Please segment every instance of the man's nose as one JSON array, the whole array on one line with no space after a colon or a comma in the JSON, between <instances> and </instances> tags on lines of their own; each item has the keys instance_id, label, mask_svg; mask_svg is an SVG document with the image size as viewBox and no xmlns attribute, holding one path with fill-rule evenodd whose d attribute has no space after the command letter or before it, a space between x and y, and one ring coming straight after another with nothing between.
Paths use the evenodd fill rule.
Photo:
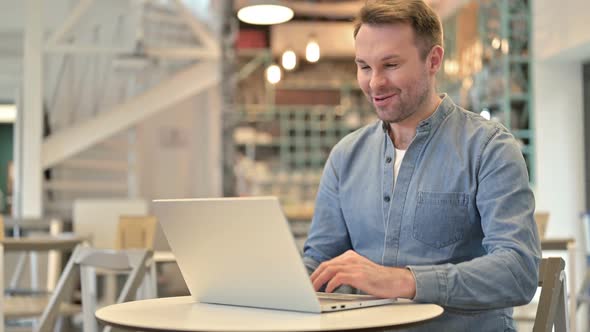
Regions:
<instances>
[{"instance_id":1,"label":"man's nose","mask_svg":"<svg viewBox=\"0 0 590 332\"><path fill-rule=\"evenodd\" d=\"M377 90L385 85L386 85L387 80L385 76L380 73L375 71L371 77L369 85L371 89L373 91Z\"/></svg>"}]
</instances>

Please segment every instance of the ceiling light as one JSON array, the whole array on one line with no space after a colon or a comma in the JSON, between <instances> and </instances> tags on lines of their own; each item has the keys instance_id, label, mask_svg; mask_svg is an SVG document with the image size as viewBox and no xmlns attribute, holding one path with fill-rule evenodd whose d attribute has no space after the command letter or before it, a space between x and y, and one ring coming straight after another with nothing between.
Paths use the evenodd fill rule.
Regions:
<instances>
[{"instance_id":1,"label":"ceiling light","mask_svg":"<svg viewBox=\"0 0 590 332\"><path fill-rule=\"evenodd\" d=\"M294 51L292 50L287 50L282 54L281 61L282 66L287 70L292 70L296 67L297 61L297 57Z\"/></svg>"},{"instance_id":2,"label":"ceiling light","mask_svg":"<svg viewBox=\"0 0 590 332\"><path fill-rule=\"evenodd\" d=\"M494 49L499 49L501 46L501 40L499 38L495 37L494 39L493 37L491 44Z\"/></svg>"},{"instance_id":3,"label":"ceiling light","mask_svg":"<svg viewBox=\"0 0 590 332\"><path fill-rule=\"evenodd\" d=\"M17 110L15 105L13 104L0 104L0 123L14 123L16 118Z\"/></svg>"},{"instance_id":4,"label":"ceiling light","mask_svg":"<svg viewBox=\"0 0 590 332\"><path fill-rule=\"evenodd\" d=\"M457 75L459 72L459 66L457 60L447 59L444 62L444 66L443 64L445 74L449 75L450 76Z\"/></svg>"},{"instance_id":5,"label":"ceiling light","mask_svg":"<svg viewBox=\"0 0 590 332\"><path fill-rule=\"evenodd\" d=\"M283 23L292 19L294 15L293 10L280 2L275 0L252 0L247 1L246 5L239 9L237 15L240 20L246 23L258 25L269 25Z\"/></svg>"},{"instance_id":6,"label":"ceiling light","mask_svg":"<svg viewBox=\"0 0 590 332\"><path fill-rule=\"evenodd\" d=\"M491 115L490 111L486 108L484 108L480 113L481 116L487 120L490 120L491 119Z\"/></svg>"},{"instance_id":7,"label":"ceiling light","mask_svg":"<svg viewBox=\"0 0 590 332\"><path fill-rule=\"evenodd\" d=\"M507 39L503 39L501 45L501 49L504 54L508 54L509 52L509 43Z\"/></svg>"},{"instance_id":8,"label":"ceiling light","mask_svg":"<svg viewBox=\"0 0 590 332\"><path fill-rule=\"evenodd\" d=\"M266 69L266 77L268 81L272 84L274 84L278 83L281 79L281 70L279 66L275 64L273 64Z\"/></svg>"},{"instance_id":9,"label":"ceiling light","mask_svg":"<svg viewBox=\"0 0 590 332\"><path fill-rule=\"evenodd\" d=\"M320 49L319 45L316 40L312 38L313 39L310 39L306 47L306 60L313 63L316 62L320 59Z\"/></svg>"}]
</instances>

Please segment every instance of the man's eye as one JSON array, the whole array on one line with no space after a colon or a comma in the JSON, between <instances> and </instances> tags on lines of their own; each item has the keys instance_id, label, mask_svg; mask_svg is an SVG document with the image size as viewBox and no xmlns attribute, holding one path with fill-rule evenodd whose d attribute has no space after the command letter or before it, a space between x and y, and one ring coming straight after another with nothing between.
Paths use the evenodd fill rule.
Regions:
<instances>
[{"instance_id":1,"label":"man's eye","mask_svg":"<svg viewBox=\"0 0 590 332\"><path fill-rule=\"evenodd\" d=\"M365 70L370 69L370 67L368 66L360 66L360 69Z\"/></svg>"},{"instance_id":2,"label":"man's eye","mask_svg":"<svg viewBox=\"0 0 590 332\"><path fill-rule=\"evenodd\" d=\"M391 68L397 68L399 65L396 63L392 63L390 64L386 64L386 67Z\"/></svg>"}]
</instances>

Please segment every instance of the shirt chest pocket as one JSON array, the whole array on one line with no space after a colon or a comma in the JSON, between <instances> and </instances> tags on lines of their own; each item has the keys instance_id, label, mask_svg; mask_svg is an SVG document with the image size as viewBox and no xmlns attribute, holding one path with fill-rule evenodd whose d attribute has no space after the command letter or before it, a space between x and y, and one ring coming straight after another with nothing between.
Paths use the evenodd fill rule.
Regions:
<instances>
[{"instance_id":1,"label":"shirt chest pocket","mask_svg":"<svg viewBox=\"0 0 590 332\"><path fill-rule=\"evenodd\" d=\"M420 191L418 194L412 233L414 239L434 248L443 248L451 245L461 240L467 230L468 224L468 213L469 195L464 193L452 193L424 192Z\"/></svg>"}]
</instances>

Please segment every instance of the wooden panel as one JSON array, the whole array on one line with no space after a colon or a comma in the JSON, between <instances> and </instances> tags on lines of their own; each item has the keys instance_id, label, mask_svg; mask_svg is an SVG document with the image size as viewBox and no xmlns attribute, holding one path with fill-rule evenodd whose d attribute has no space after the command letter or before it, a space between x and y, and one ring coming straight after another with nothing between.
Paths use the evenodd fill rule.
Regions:
<instances>
[{"instance_id":1,"label":"wooden panel","mask_svg":"<svg viewBox=\"0 0 590 332\"><path fill-rule=\"evenodd\" d=\"M268 48L268 38L267 34L264 30L256 29L239 29L238 36L236 42L236 48L239 49L265 48Z\"/></svg>"},{"instance_id":2,"label":"wooden panel","mask_svg":"<svg viewBox=\"0 0 590 332\"><path fill-rule=\"evenodd\" d=\"M277 90L275 94L275 103L278 105L340 105L340 92L336 90Z\"/></svg>"},{"instance_id":3,"label":"wooden panel","mask_svg":"<svg viewBox=\"0 0 590 332\"><path fill-rule=\"evenodd\" d=\"M122 215L119 220L117 232L116 249L153 249L153 245L156 228L156 218L153 216L140 216Z\"/></svg>"}]
</instances>

